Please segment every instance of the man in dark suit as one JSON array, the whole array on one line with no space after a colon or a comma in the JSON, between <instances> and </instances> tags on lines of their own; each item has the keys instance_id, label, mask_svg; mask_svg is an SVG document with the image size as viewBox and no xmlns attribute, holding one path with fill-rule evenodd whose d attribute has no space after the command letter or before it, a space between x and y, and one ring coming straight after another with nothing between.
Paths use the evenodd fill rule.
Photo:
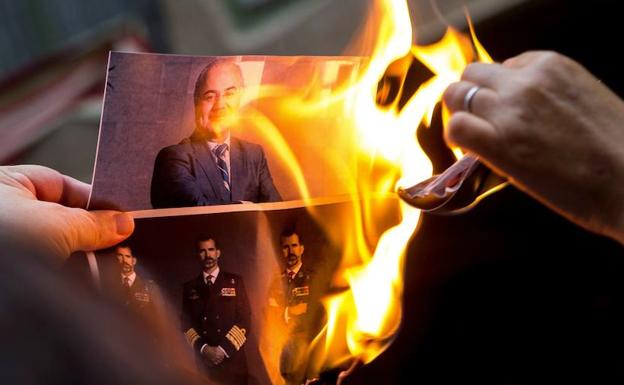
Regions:
<instances>
[{"instance_id":1,"label":"man in dark suit","mask_svg":"<svg viewBox=\"0 0 624 385\"><path fill-rule=\"evenodd\" d=\"M182 328L188 342L195 351L199 369L205 372L210 379L220 384L246 385L248 378L247 363L244 348L250 328L250 307L242 278L237 275L220 270L218 263L221 252L213 238L203 236L198 242L198 254L202 268L200 275L184 284L182 304Z\"/></svg>"},{"instance_id":2,"label":"man in dark suit","mask_svg":"<svg viewBox=\"0 0 624 385\"><path fill-rule=\"evenodd\" d=\"M269 292L269 312L275 325L281 325L288 337L283 347L280 357L280 372L287 384L300 384L304 382L307 376L306 369L309 342L314 338L315 328L312 314L316 312L310 307L316 305L311 300L314 295L318 296L313 285L314 272L303 264L302 258L304 247L297 232L291 229L287 229L280 235L280 242L285 265L285 269L273 279Z\"/></svg>"},{"instance_id":3,"label":"man in dark suit","mask_svg":"<svg viewBox=\"0 0 624 385\"><path fill-rule=\"evenodd\" d=\"M274 185L263 150L261 146L230 136L230 129L237 120L241 91L244 86L242 74L238 65L231 61L223 59L217 59L207 65L199 75L195 85L194 97L195 111L195 130L193 134L176 145L169 146L161 150L156 158L151 185L151 203L154 208L180 207L225 204L239 202L263 202L280 201L281 197Z\"/></svg>"}]
</instances>

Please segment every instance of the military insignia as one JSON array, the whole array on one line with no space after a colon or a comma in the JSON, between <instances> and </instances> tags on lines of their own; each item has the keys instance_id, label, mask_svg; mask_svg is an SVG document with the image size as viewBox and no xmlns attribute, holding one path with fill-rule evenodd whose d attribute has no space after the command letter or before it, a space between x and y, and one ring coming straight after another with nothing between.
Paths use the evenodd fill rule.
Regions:
<instances>
[{"instance_id":1,"label":"military insignia","mask_svg":"<svg viewBox=\"0 0 624 385\"><path fill-rule=\"evenodd\" d=\"M231 297L236 296L236 289L234 288L222 288L221 291L220 295L223 296Z\"/></svg>"},{"instance_id":2,"label":"military insignia","mask_svg":"<svg viewBox=\"0 0 624 385\"><path fill-rule=\"evenodd\" d=\"M245 344L246 340L246 329L238 327L237 325L234 325L226 335L226 337L234 347L238 351Z\"/></svg>"},{"instance_id":3,"label":"military insignia","mask_svg":"<svg viewBox=\"0 0 624 385\"><path fill-rule=\"evenodd\" d=\"M196 330L192 328L190 328L185 332L185 336L187 341L189 344L189 345L194 346L195 342L200 339L200 337Z\"/></svg>"},{"instance_id":4,"label":"military insignia","mask_svg":"<svg viewBox=\"0 0 624 385\"><path fill-rule=\"evenodd\" d=\"M297 287L292 290L293 295L296 297L304 296L308 296L309 294L309 286L304 286L302 287Z\"/></svg>"},{"instance_id":5,"label":"military insignia","mask_svg":"<svg viewBox=\"0 0 624 385\"><path fill-rule=\"evenodd\" d=\"M136 300L143 302L150 302L150 298L149 294L145 293L137 292L134 295Z\"/></svg>"}]
</instances>

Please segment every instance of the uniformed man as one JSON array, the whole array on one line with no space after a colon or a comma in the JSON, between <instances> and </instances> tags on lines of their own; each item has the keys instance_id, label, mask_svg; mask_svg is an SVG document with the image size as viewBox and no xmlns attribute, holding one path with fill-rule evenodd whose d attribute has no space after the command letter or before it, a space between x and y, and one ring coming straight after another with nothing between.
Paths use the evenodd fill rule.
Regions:
<instances>
[{"instance_id":1,"label":"uniformed man","mask_svg":"<svg viewBox=\"0 0 624 385\"><path fill-rule=\"evenodd\" d=\"M152 281L142 279L136 272L137 258L133 253L132 248L126 244L120 244L115 249L119 270L108 283L109 288L107 290L113 295L115 300L120 303L127 310L127 314L134 317L142 321L147 321L150 316L149 312L153 311L153 303L152 290L154 286Z\"/></svg>"},{"instance_id":2,"label":"uniformed man","mask_svg":"<svg viewBox=\"0 0 624 385\"><path fill-rule=\"evenodd\" d=\"M302 258L304 251L304 246L299 235L293 230L286 230L280 235L281 252L284 262L285 268L278 276L274 278L270 289L268 302L270 313L274 314L273 318L278 318L285 328L288 337L280 355L280 373L288 384L300 384L304 382L306 376L305 372L307 361L307 347L313 336L314 327L311 315L311 303L313 271L304 265Z\"/></svg>"},{"instance_id":3,"label":"uniformed man","mask_svg":"<svg viewBox=\"0 0 624 385\"><path fill-rule=\"evenodd\" d=\"M197 252L201 266L201 274L183 285L182 328L188 342L195 351L199 368L211 379L220 384L246 385L248 377L247 364L244 349L248 337L250 324L250 308L243 282L240 276L220 270L218 262L222 253L213 237L202 237L197 244Z\"/></svg>"}]
</instances>

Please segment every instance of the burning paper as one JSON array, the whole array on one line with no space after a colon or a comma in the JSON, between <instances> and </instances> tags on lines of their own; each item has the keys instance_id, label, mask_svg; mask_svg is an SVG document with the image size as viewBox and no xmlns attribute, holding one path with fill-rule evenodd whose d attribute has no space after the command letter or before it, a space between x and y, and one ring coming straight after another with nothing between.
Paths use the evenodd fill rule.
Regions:
<instances>
[{"instance_id":1,"label":"burning paper","mask_svg":"<svg viewBox=\"0 0 624 385\"><path fill-rule=\"evenodd\" d=\"M468 155L433 180L431 158L416 138L418 126L428 129L445 88L458 79L468 62L491 60L476 39L450 28L439 42L428 46L414 46L408 9L405 1L376 1L369 21L377 30L370 57L195 57L112 53L110 60L105 100L90 208L138 209L137 217L201 215L204 229L211 229L227 242L247 244L252 237L254 263L273 262L272 274L260 270L239 271L235 261L227 268L253 284L251 326L232 324L221 331L237 352L248 342L263 354L254 361L262 383L302 383L373 360L393 341L401 322L405 249L419 222L421 211L405 202L423 208L438 208L450 201L479 169L478 161ZM290 323L309 311L311 303L300 300L313 292L304 272L288 270L289 263L306 254L299 233L277 236L267 212L289 212L295 208L316 224L329 245L337 246L334 266L323 274L329 281L322 297L323 315L311 332L301 333L295 326L277 327L278 323ZM200 323L183 331L187 341L196 351L198 363L211 356L203 370L217 374L224 358L212 351L219 343L202 336L212 331ZM501 183L485 180L459 208L466 207ZM198 234L195 226L171 226L172 242ZM265 213L246 217L221 227L219 213ZM328 214L318 199L340 202L341 210ZM233 282L218 297L233 297L244 291ZM198 301L203 297L199 289L184 291L181 300ZM284 296L271 283L271 275L281 270ZM150 242L139 220L137 230L139 242ZM210 238L214 245L204 247L202 254L216 253L218 240ZM236 233L237 222L253 228L243 234ZM258 313L274 313L274 321L261 321ZM458 149L446 149L455 160L464 156ZM270 336L270 349L262 348L262 337ZM166 234L154 227L152 234L159 238ZM217 257L201 257L213 266ZM187 243L185 256L196 254ZM276 266L274 258L284 253L284 259ZM279 248L266 246L280 238ZM397 189L407 202L397 199Z\"/></svg>"}]
</instances>

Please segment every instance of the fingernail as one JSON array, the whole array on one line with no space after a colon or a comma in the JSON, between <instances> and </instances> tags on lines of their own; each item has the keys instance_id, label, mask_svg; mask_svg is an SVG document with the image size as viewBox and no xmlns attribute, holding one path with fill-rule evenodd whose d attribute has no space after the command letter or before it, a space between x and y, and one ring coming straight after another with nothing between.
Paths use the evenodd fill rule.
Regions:
<instances>
[{"instance_id":1,"label":"fingernail","mask_svg":"<svg viewBox=\"0 0 624 385\"><path fill-rule=\"evenodd\" d=\"M124 213L120 213L115 215L116 226L117 234L124 236L128 235L133 232L134 226L134 221L131 215Z\"/></svg>"}]
</instances>

